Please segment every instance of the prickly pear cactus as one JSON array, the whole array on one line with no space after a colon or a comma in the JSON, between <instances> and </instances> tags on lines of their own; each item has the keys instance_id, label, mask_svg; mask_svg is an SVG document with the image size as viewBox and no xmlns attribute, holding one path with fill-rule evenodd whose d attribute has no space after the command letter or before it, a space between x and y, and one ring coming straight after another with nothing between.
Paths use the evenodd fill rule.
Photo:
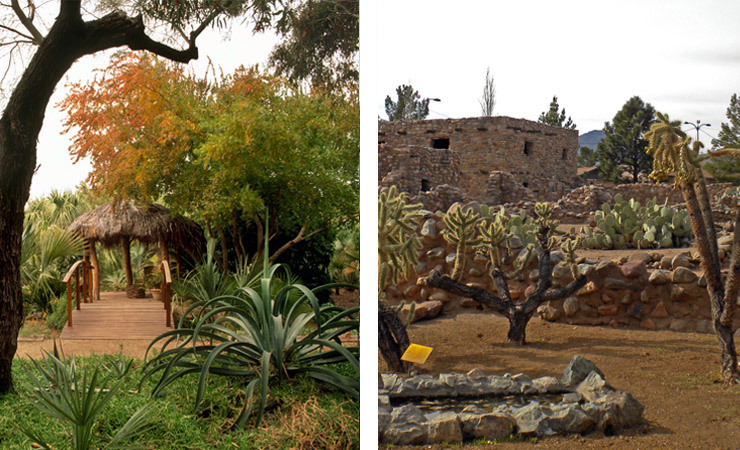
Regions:
<instances>
[{"instance_id":1,"label":"prickly pear cactus","mask_svg":"<svg viewBox=\"0 0 740 450\"><path fill-rule=\"evenodd\" d=\"M601 210L595 212L596 229L585 228L584 248L620 249L625 248L664 248L678 245L678 239L692 236L688 215L685 210L679 210L663 205L657 205L654 198L644 206L633 199L625 202L619 194L614 197L614 205L604 204Z\"/></svg>"}]
</instances>

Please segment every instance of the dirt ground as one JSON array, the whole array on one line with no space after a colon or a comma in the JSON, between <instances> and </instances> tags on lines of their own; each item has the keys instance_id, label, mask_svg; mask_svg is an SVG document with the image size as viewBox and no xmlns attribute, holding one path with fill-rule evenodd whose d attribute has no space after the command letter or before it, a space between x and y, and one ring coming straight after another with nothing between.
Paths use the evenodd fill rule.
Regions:
<instances>
[{"instance_id":1,"label":"dirt ground","mask_svg":"<svg viewBox=\"0 0 740 450\"><path fill-rule=\"evenodd\" d=\"M573 355L582 355L591 360L604 372L607 382L615 388L628 391L645 406L644 416L647 422L641 429L627 431L620 435L608 437L602 433L540 439L538 443L520 442L498 444L494 447L518 449L531 447L564 449L579 448L613 448L636 449L671 448L740 449L740 386L727 387L717 382L719 374L719 348L714 335L591 327L549 323L537 318L532 319L527 329L527 345L522 347L506 343L507 320L489 313L466 313L413 324L409 328L410 342L433 347L433 351L428 361L420 367L423 373L466 372L476 367L489 374L526 373L533 378L547 375L560 376ZM464 448L483 449L492 446L468 445ZM386 370L385 364L380 360L380 371ZM426 448L446 448L440 446Z\"/></svg>"}]
</instances>

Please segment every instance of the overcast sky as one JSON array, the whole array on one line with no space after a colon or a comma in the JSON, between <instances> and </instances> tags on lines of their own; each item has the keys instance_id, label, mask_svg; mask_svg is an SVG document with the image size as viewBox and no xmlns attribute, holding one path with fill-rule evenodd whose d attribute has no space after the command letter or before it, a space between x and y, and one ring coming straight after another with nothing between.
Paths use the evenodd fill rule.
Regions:
<instances>
[{"instance_id":1,"label":"overcast sky","mask_svg":"<svg viewBox=\"0 0 740 450\"><path fill-rule=\"evenodd\" d=\"M47 108L44 124L39 138L37 160L40 167L33 179L31 189L31 198L36 198L47 194L53 189L72 189L85 179L90 169L90 163L84 160L73 165L69 152L70 140L71 136L62 134L64 116L55 105L64 98L66 84L74 81L92 79L95 68L104 68L108 65L112 52L104 52L82 58L77 61L57 88ZM248 26L235 25L229 40L224 40L222 34L214 30L209 30L199 37L199 59L188 64L198 73L205 73L209 57L216 66L222 67L225 73L230 73L240 65L248 66L259 63L263 67L276 40L275 35L267 34L252 35Z\"/></svg>"},{"instance_id":2,"label":"overcast sky","mask_svg":"<svg viewBox=\"0 0 740 450\"><path fill-rule=\"evenodd\" d=\"M535 120L548 108L554 94L582 133L603 128L604 122L610 121L629 98L636 95L673 119L711 123L711 128L702 127L701 138L707 146L718 132L733 93L740 93L740 2L715 0L705 1L672 0L568 1L472 1L379 0L378 25L377 115L385 119L384 99L388 94L395 100L395 87L411 83L423 97L441 98L441 103L430 102L430 118L455 118L479 116L481 111L478 101L482 94L486 70L489 66L496 85L496 107L493 114Z\"/></svg>"}]
</instances>

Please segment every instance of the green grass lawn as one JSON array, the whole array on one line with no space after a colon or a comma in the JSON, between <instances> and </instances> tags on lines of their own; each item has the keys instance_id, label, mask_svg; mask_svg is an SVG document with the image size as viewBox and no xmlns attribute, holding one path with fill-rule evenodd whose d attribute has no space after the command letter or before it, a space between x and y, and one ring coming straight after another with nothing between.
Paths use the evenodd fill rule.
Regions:
<instances>
[{"instance_id":1,"label":"green grass lawn","mask_svg":"<svg viewBox=\"0 0 740 450\"><path fill-rule=\"evenodd\" d=\"M340 391L327 388L306 378L298 378L272 386L270 392L271 404L259 428L254 429L254 417L250 418L244 429L237 431L229 430L242 408L245 384L243 380L220 377L209 377L205 400L195 414L193 408L198 379L195 374L174 382L163 396L152 400L149 395L156 380L150 379L145 382L141 392L137 392L141 376L142 361L134 361L132 369L124 378L124 383L117 396L105 407L95 429L96 441L102 449L116 429L121 427L136 410L147 402L154 402L156 412L150 428L131 443L134 447L152 449L314 448L319 449L359 448L359 402ZM71 448L70 438L62 423L37 410L26 393L31 389L31 383L17 359L13 368L16 393L0 396L0 449L31 448L33 442L22 433L17 424L34 429L55 449ZM105 361L105 357L76 358L78 367L91 367ZM103 371L113 382L120 377L113 372Z\"/></svg>"}]
</instances>

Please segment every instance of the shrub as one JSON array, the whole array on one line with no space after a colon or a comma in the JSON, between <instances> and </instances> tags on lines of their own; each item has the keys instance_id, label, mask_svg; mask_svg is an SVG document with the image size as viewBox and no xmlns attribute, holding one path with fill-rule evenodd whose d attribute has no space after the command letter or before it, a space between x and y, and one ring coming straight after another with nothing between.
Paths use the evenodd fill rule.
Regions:
<instances>
[{"instance_id":1,"label":"shrub","mask_svg":"<svg viewBox=\"0 0 740 450\"><path fill-rule=\"evenodd\" d=\"M265 411L271 382L288 380L298 375L305 375L341 389L359 399L359 347L344 348L339 337L346 333L359 330L359 321L353 317L359 312L359 307L347 310L328 304L320 304L315 292L334 287L330 284L312 290L300 284L289 283L275 292L274 285L280 279L276 276L282 265L269 265L265 247L262 275L256 288L248 287L238 290L235 295L224 295L198 301L184 313L183 317L193 314L195 321L192 327L184 328L182 320L178 329L164 333L151 343L148 350L161 344L161 352L146 363L142 381L159 373L159 380L151 394L159 395L173 382L189 374L198 374L199 381L195 402L195 412L199 409L209 375L241 377L247 381L243 408L233 427L242 427L251 414L256 402L257 418L255 423L259 424ZM348 361L354 371L352 376L341 374L335 368L335 364ZM295 301L290 301L291 292L300 292L300 297Z\"/></svg>"}]
</instances>

